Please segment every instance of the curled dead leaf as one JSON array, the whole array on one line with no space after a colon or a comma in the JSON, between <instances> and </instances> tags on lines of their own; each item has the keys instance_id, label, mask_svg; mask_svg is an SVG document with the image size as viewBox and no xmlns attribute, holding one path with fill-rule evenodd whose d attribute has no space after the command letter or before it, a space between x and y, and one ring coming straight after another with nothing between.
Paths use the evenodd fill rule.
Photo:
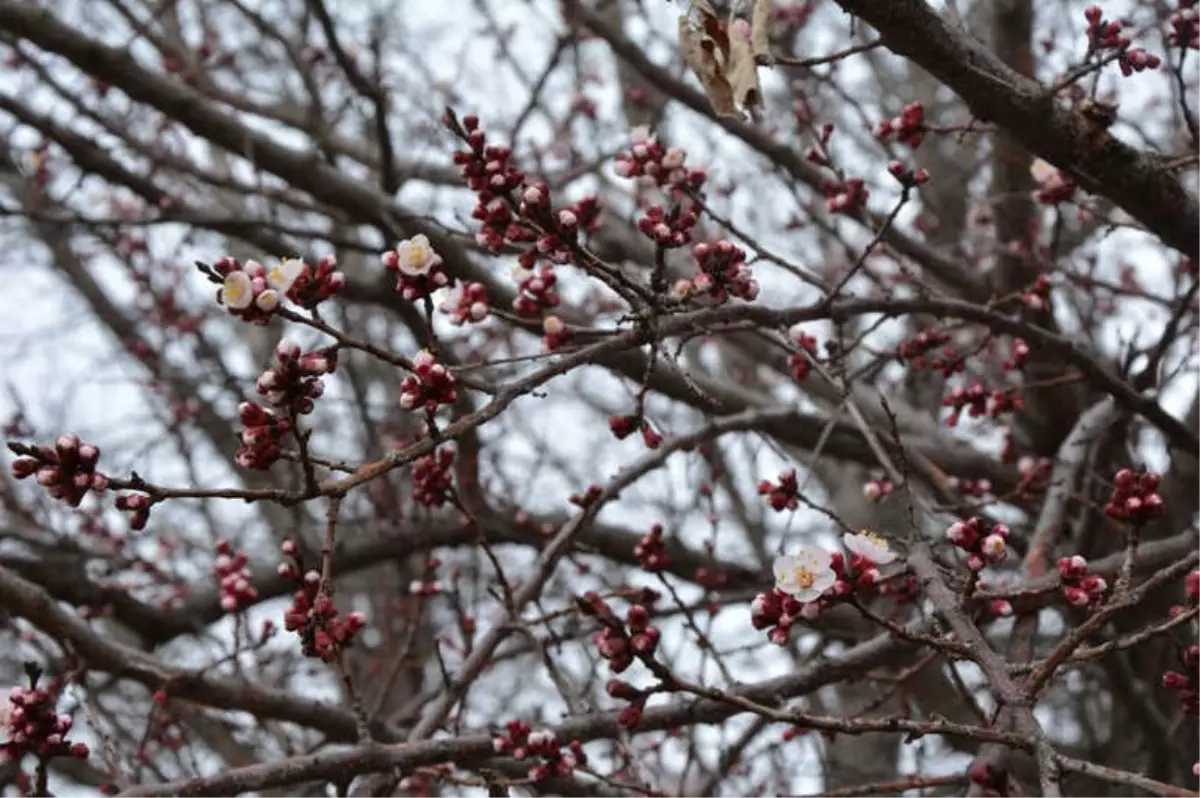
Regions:
<instances>
[{"instance_id":1,"label":"curled dead leaf","mask_svg":"<svg viewBox=\"0 0 1200 798\"><path fill-rule=\"evenodd\" d=\"M699 80L714 110L722 117L743 118L743 111L760 106L762 98L757 72L760 55L752 25L730 13L728 20L719 20L706 0L694 0L691 15L680 16L678 28L679 45L686 63ZM755 6L755 15L760 14L760 8ZM765 12L769 18L769 1ZM764 41L761 45L764 51L767 46Z\"/></svg>"}]
</instances>

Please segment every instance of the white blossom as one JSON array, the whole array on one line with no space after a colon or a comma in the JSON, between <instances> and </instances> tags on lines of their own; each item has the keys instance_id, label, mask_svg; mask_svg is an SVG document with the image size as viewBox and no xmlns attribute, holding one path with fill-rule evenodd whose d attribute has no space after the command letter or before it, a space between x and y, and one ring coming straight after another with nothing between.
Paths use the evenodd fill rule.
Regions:
<instances>
[{"instance_id":1,"label":"white blossom","mask_svg":"<svg viewBox=\"0 0 1200 798\"><path fill-rule=\"evenodd\" d=\"M813 602L836 583L836 575L831 567L831 558L829 553L823 550L814 548L803 548L797 554L780 556L774 561L774 571L777 589L792 596L802 602Z\"/></svg>"},{"instance_id":2,"label":"white blossom","mask_svg":"<svg viewBox=\"0 0 1200 798\"><path fill-rule=\"evenodd\" d=\"M410 277L425 276L441 261L433 250L427 237L422 234L401 242L397 245L396 252L399 258L398 267L400 272Z\"/></svg>"},{"instance_id":3,"label":"white blossom","mask_svg":"<svg viewBox=\"0 0 1200 798\"><path fill-rule=\"evenodd\" d=\"M293 258L285 258L268 270L266 276L266 280L269 286L280 294L284 294L288 291L306 266L302 260Z\"/></svg>"},{"instance_id":4,"label":"white blossom","mask_svg":"<svg viewBox=\"0 0 1200 798\"><path fill-rule=\"evenodd\" d=\"M250 277L243 271L233 271L225 277L220 293L221 302L227 307L234 310L242 310L248 308L254 299L252 281Z\"/></svg>"},{"instance_id":5,"label":"white blossom","mask_svg":"<svg viewBox=\"0 0 1200 798\"><path fill-rule=\"evenodd\" d=\"M845 547L848 551L870 561L878 565L886 565L896 560L898 555L890 549L886 540L869 530L864 529L861 534L854 535L849 533L844 534L842 539Z\"/></svg>"}]
</instances>

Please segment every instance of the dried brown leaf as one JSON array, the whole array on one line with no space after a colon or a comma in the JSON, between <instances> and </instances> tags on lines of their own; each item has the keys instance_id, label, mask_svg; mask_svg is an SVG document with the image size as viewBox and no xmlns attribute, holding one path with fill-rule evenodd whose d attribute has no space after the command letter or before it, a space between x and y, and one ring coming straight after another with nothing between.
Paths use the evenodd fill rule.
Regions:
<instances>
[{"instance_id":1,"label":"dried brown leaf","mask_svg":"<svg viewBox=\"0 0 1200 798\"><path fill-rule=\"evenodd\" d=\"M774 59L770 52L769 42L770 24L773 4L772 0L756 0L753 10L751 23L753 52L756 62L761 65L770 65L774 63Z\"/></svg>"},{"instance_id":2,"label":"dried brown leaf","mask_svg":"<svg viewBox=\"0 0 1200 798\"><path fill-rule=\"evenodd\" d=\"M727 78L735 104L743 108L748 109L761 106L762 96L758 79L756 54L750 38L742 34L737 27L731 25L729 59Z\"/></svg>"},{"instance_id":3,"label":"dried brown leaf","mask_svg":"<svg viewBox=\"0 0 1200 798\"><path fill-rule=\"evenodd\" d=\"M722 117L740 117L734 101L734 93L725 73L728 55L728 39L725 39L726 48L722 50L721 43L692 25L685 16L680 16L678 27L679 45L685 61L698 78L714 110ZM705 16L706 23L715 17Z\"/></svg>"}]
</instances>

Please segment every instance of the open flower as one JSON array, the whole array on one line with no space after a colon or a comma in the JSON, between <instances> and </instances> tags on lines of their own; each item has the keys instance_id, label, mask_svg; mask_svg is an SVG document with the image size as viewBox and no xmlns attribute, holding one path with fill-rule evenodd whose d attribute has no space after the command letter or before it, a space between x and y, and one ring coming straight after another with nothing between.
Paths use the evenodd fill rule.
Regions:
<instances>
[{"instance_id":1,"label":"open flower","mask_svg":"<svg viewBox=\"0 0 1200 798\"><path fill-rule=\"evenodd\" d=\"M225 278L220 293L221 302L227 307L233 310L242 310L249 307L254 298L253 286L250 276L243 271L239 270L230 272Z\"/></svg>"},{"instance_id":2,"label":"open flower","mask_svg":"<svg viewBox=\"0 0 1200 798\"><path fill-rule=\"evenodd\" d=\"M295 281L304 270L305 264L302 260L295 258L285 258L269 269L266 275L266 281L269 286L281 295L287 293Z\"/></svg>"},{"instance_id":3,"label":"open flower","mask_svg":"<svg viewBox=\"0 0 1200 798\"><path fill-rule=\"evenodd\" d=\"M887 541L875 533L867 529L863 529L861 534L854 535L847 533L842 536L843 544L848 551L864 559L869 560L877 565L886 565L896 560L898 555L890 549Z\"/></svg>"},{"instance_id":4,"label":"open flower","mask_svg":"<svg viewBox=\"0 0 1200 798\"><path fill-rule=\"evenodd\" d=\"M426 236L422 234L399 243L395 250L398 257L397 267L400 272L411 277L426 275L438 263L439 259Z\"/></svg>"},{"instance_id":5,"label":"open flower","mask_svg":"<svg viewBox=\"0 0 1200 798\"><path fill-rule=\"evenodd\" d=\"M792 596L801 602L812 602L821 596L826 590L834 585L837 577L832 568L830 554L824 550L812 548L805 548L795 555L785 555L777 558L774 563L774 571L777 589Z\"/></svg>"}]
</instances>

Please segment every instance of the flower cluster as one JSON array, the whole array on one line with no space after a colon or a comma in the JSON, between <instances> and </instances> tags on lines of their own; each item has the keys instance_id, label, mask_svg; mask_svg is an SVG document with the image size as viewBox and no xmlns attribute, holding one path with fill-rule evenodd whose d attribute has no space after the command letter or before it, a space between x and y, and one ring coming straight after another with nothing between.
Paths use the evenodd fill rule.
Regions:
<instances>
[{"instance_id":1,"label":"flower cluster","mask_svg":"<svg viewBox=\"0 0 1200 798\"><path fill-rule=\"evenodd\" d=\"M351 612L343 618L335 606L319 573L314 570L304 571L297 544L289 539L281 545L281 551L291 561L279 564L279 575L298 581L299 588L294 595L291 606L284 613L284 625L286 629L297 633L301 640L303 655L329 662L337 661L344 649L352 643L355 636L366 624L365 616L358 612Z\"/></svg>"},{"instance_id":2,"label":"flower cluster","mask_svg":"<svg viewBox=\"0 0 1200 798\"><path fill-rule=\"evenodd\" d=\"M454 404L457 400L456 377L436 360L435 356L427 350L423 350L413 360L412 369L413 373L405 377L400 386L400 407L407 411L420 409L430 415L435 414L440 406Z\"/></svg>"},{"instance_id":3,"label":"flower cluster","mask_svg":"<svg viewBox=\"0 0 1200 798\"><path fill-rule=\"evenodd\" d=\"M818 351L817 340L814 336L809 335L798 329L793 329L789 335L794 344L804 352L789 355L787 360L789 371L793 379L799 382L804 381L811 372L812 366L812 359L816 357Z\"/></svg>"},{"instance_id":4,"label":"flower cluster","mask_svg":"<svg viewBox=\"0 0 1200 798\"><path fill-rule=\"evenodd\" d=\"M589 591L578 600L579 609L584 614L597 619L604 627L594 635L593 640L602 658L608 660L610 669L615 673L621 673L630 667L636 657L648 661L655 655L660 638L660 632L658 628L650 624L650 609L647 602L632 604L627 611L625 622L620 621L605 600L595 592Z\"/></svg>"},{"instance_id":5,"label":"flower cluster","mask_svg":"<svg viewBox=\"0 0 1200 798\"><path fill-rule=\"evenodd\" d=\"M312 309L339 291L345 284L345 276L338 268L336 260L331 254L321 258L315 269L306 263L302 263L302 267L285 296L294 303L307 309Z\"/></svg>"},{"instance_id":6,"label":"flower cluster","mask_svg":"<svg viewBox=\"0 0 1200 798\"><path fill-rule=\"evenodd\" d=\"M571 340L571 331L560 317L556 315L548 315L543 320L543 342L549 352L557 349Z\"/></svg>"},{"instance_id":7,"label":"flower cluster","mask_svg":"<svg viewBox=\"0 0 1200 798\"><path fill-rule=\"evenodd\" d=\"M37 483L44 488L51 498L62 501L77 508L90 491L101 496L108 488L108 478L95 470L100 453L99 447L82 442L74 433L58 436L53 446L34 447L10 443L10 449L20 456L11 463L11 473L15 479L22 480L35 475Z\"/></svg>"},{"instance_id":8,"label":"flower cluster","mask_svg":"<svg viewBox=\"0 0 1200 798\"><path fill-rule=\"evenodd\" d=\"M530 757L539 757L542 761L532 766L527 774L533 782L543 781L553 776L569 776L576 767L587 765L587 757L579 740L572 740L564 750L553 730L549 729L532 730L528 724L518 719L506 723L506 734L494 733L492 737L493 750L498 754L520 760Z\"/></svg>"},{"instance_id":9,"label":"flower cluster","mask_svg":"<svg viewBox=\"0 0 1200 798\"><path fill-rule=\"evenodd\" d=\"M1007 556L1007 539L1012 531L1004 524L991 525L981 517L976 516L964 521L956 521L947 528L946 535L948 540L968 555L967 560L968 568L974 572L981 571L987 564L1003 562Z\"/></svg>"},{"instance_id":10,"label":"flower cluster","mask_svg":"<svg viewBox=\"0 0 1200 798\"><path fill-rule=\"evenodd\" d=\"M411 472L412 492L413 501L425 507L440 507L452 498L453 476L451 470L455 457L454 448L443 447L416 460L413 464Z\"/></svg>"},{"instance_id":11,"label":"flower cluster","mask_svg":"<svg viewBox=\"0 0 1200 798\"><path fill-rule=\"evenodd\" d=\"M220 592L220 606L226 613L232 613L251 605L258 599L258 592L251 582L252 576L247 567L248 559L244 552L235 552L229 540L222 538L217 541L215 548L217 558L213 568L213 572L218 581Z\"/></svg>"},{"instance_id":12,"label":"flower cluster","mask_svg":"<svg viewBox=\"0 0 1200 798\"><path fill-rule=\"evenodd\" d=\"M1188 646L1178 657L1184 671L1168 671L1163 674L1162 683L1164 687L1176 690L1178 699L1185 714L1195 716L1200 714L1200 692L1198 688L1200 684L1200 646L1195 644Z\"/></svg>"},{"instance_id":13,"label":"flower cluster","mask_svg":"<svg viewBox=\"0 0 1200 798\"><path fill-rule=\"evenodd\" d=\"M674 288L675 294L680 297L699 295L711 296L718 303L724 302L731 296L751 301L759 295L759 284L754 280L744 251L727 240L721 240L714 243L701 243L694 246L693 253L699 270L691 279L679 281Z\"/></svg>"},{"instance_id":14,"label":"flower cluster","mask_svg":"<svg viewBox=\"0 0 1200 798\"><path fill-rule=\"evenodd\" d=\"M1021 338L1014 338L1011 343L1010 352L1010 357L1003 362L1003 367L1008 370L1019 370L1024 366L1030 353L1030 349L1027 343Z\"/></svg>"},{"instance_id":15,"label":"flower cluster","mask_svg":"<svg viewBox=\"0 0 1200 798\"><path fill-rule=\"evenodd\" d=\"M634 554L643 570L653 573L661 572L670 565L670 559L667 553L663 535L664 530L661 524L655 524L639 541L634 548Z\"/></svg>"},{"instance_id":16,"label":"flower cluster","mask_svg":"<svg viewBox=\"0 0 1200 798\"><path fill-rule=\"evenodd\" d=\"M875 135L882 140L887 140L892 138L914 149L920 146L926 131L925 122L925 109L921 103L915 102L906 106L899 115L889 120L885 120L876 124Z\"/></svg>"},{"instance_id":17,"label":"flower cluster","mask_svg":"<svg viewBox=\"0 0 1200 798\"><path fill-rule=\"evenodd\" d=\"M256 390L271 406L285 410L290 417L311 413L314 407L314 400L323 395L324 387L322 377L337 370L337 349L324 349L302 354L300 346L295 342L285 338L276 346L275 355L279 364L278 368L265 370L256 381Z\"/></svg>"},{"instance_id":18,"label":"flower cluster","mask_svg":"<svg viewBox=\"0 0 1200 798\"><path fill-rule=\"evenodd\" d=\"M7 760L18 762L27 755L31 755L43 762L53 757L69 755L81 759L86 759L90 752L86 744L78 742L72 743L66 738L74 722L69 715L56 713L57 691L46 688L38 688L34 679L31 688L14 687L8 695L9 708L4 719L4 728L8 741L0 744L0 752Z\"/></svg>"},{"instance_id":19,"label":"flower cluster","mask_svg":"<svg viewBox=\"0 0 1200 798\"><path fill-rule=\"evenodd\" d=\"M148 495L141 493L126 493L116 496L115 505L117 510L131 513L130 526L134 531L144 529L147 524L152 503Z\"/></svg>"},{"instance_id":20,"label":"flower cluster","mask_svg":"<svg viewBox=\"0 0 1200 798\"><path fill-rule=\"evenodd\" d=\"M445 273L443 260L433 249L426 235L421 234L398 243L395 249L384 252L380 259L385 268L396 275L397 279L395 289L407 301L430 296L435 291L450 284L452 279Z\"/></svg>"},{"instance_id":21,"label":"flower cluster","mask_svg":"<svg viewBox=\"0 0 1200 798\"><path fill-rule=\"evenodd\" d=\"M1135 524L1140 524L1162 516L1164 509L1163 497L1157 492L1160 479L1158 475L1150 472L1138 474L1129 469L1121 469L1114 477L1113 489L1109 499L1105 506L1105 512L1110 518Z\"/></svg>"},{"instance_id":22,"label":"flower cluster","mask_svg":"<svg viewBox=\"0 0 1200 798\"><path fill-rule=\"evenodd\" d=\"M1102 9L1095 5L1090 5L1083 11L1088 24L1087 33L1090 51L1118 50L1118 64L1123 75L1127 77L1135 72L1140 72L1147 69L1157 69L1161 64L1161 60L1158 56L1151 54L1140 48L1132 48L1130 39L1122 34L1124 25L1119 21L1104 19Z\"/></svg>"},{"instance_id":23,"label":"flower cluster","mask_svg":"<svg viewBox=\"0 0 1200 798\"><path fill-rule=\"evenodd\" d=\"M244 265L233 257L221 257L214 262L212 270L222 283L217 296L219 302L227 308L231 314L256 325L266 325L284 297L292 288L295 282L306 267L303 261L296 259L284 259L269 268L254 260L247 261Z\"/></svg>"},{"instance_id":24,"label":"flower cluster","mask_svg":"<svg viewBox=\"0 0 1200 798\"><path fill-rule=\"evenodd\" d=\"M1078 607L1088 607L1099 604L1107 587L1107 583L1101 576L1088 573L1088 564L1086 559L1079 555L1061 558L1057 562L1057 569L1063 585L1063 595L1071 605Z\"/></svg>"},{"instance_id":25,"label":"flower cluster","mask_svg":"<svg viewBox=\"0 0 1200 798\"><path fill-rule=\"evenodd\" d=\"M760 495L767 496L770 505L777 513L786 510L796 510L799 505L798 482L795 470L791 469L780 474L776 484L764 479L758 486L757 491Z\"/></svg>"},{"instance_id":26,"label":"flower cluster","mask_svg":"<svg viewBox=\"0 0 1200 798\"><path fill-rule=\"evenodd\" d=\"M277 416L274 412L254 403L244 402L238 407L239 419L245 428L240 435L241 444L236 454L236 462L240 467L252 470L267 470L279 459L281 452L280 446L284 438L292 429L292 423L289 419Z\"/></svg>"},{"instance_id":27,"label":"flower cluster","mask_svg":"<svg viewBox=\"0 0 1200 798\"><path fill-rule=\"evenodd\" d=\"M451 290L439 305L439 309L450 316L450 322L457 327L469 323L476 323L481 322L489 316L490 308L486 287L482 283L474 282L469 282Z\"/></svg>"},{"instance_id":28,"label":"flower cluster","mask_svg":"<svg viewBox=\"0 0 1200 798\"><path fill-rule=\"evenodd\" d=\"M1035 202L1046 205L1053 205L1070 200L1076 192L1076 186L1065 174L1042 159L1037 159L1032 164L1030 170L1032 176L1037 185L1034 194Z\"/></svg>"},{"instance_id":29,"label":"flower cluster","mask_svg":"<svg viewBox=\"0 0 1200 798\"><path fill-rule=\"evenodd\" d=\"M757 594L751 606L751 623L757 629L769 629L768 638L773 643L785 645L795 622L800 619L814 620L828 605L856 592L871 592L880 580L878 566L892 563L899 557L879 535L864 529L860 535L845 534L842 539L849 556L814 548L804 548L794 555L784 555L774 560L773 569L776 583L773 592Z\"/></svg>"}]
</instances>

